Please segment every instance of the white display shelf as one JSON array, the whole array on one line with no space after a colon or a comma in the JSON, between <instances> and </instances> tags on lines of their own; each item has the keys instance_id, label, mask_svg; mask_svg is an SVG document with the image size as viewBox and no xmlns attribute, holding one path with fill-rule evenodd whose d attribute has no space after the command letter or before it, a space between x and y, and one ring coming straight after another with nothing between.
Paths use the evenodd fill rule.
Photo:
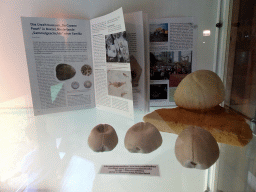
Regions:
<instances>
[{"instance_id":1,"label":"white display shelf","mask_svg":"<svg viewBox=\"0 0 256 192\"><path fill-rule=\"evenodd\" d=\"M136 123L142 121L144 114L135 112L136 117L134 121L112 113L95 109L91 109L37 116L33 116L33 110L24 108L26 109L4 109L0 110L1 134L0 138L1 148L1 162L0 164L1 180L5 179L11 171L15 170L24 157L33 150L35 146L40 146L39 153L43 154L44 163L36 168L30 167L34 171L40 171L40 169L49 169L57 162L55 154L60 154L62 166L60 173L63 173L58 188L69 191L75 190L80 191L86 186L91 186L90 191L191 191L204 191L206 188L207 170L202 170L190 169L182 167L175 157L174 148L177 135L168 133L161 132L163 142L160 148L148 154L131 153L124 147L124 138L127 130ZM111 152L95 152L90 149L87 142L91 129L99 123L106 123L112 125L115 129L119 140L117 145ZM160 170L160 176L121 175L101 174L99 172L102 165L135 165L158 165ZM8 180L7 184L14 188L24 185L25 179L25 174ZM30 135L30 140L27 136Z\"/></svg>"}]
</instances>

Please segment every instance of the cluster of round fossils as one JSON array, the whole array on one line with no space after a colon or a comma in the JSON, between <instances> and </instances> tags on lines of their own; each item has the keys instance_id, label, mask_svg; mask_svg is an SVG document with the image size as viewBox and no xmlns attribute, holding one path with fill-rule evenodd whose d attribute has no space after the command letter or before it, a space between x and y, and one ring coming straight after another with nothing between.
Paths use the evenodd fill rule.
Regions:
<instances>
[{"instance_id":1,"label":"cluster of round fossils","mask_svg":"<svg viewBox=\"0 0 256 192\"><path fill-rule=\"evenodd\" d=\"M125 147L129 152L134 153L150 153L160 147L162 143L162 138L160 133L157 128L153 125L149 123L139 122L128 129L127 133L126 133L124 141ZM100 152L109 151L113 150L116 146L118 142L118 137L115 130L111 125L105 124L99 124L93 128L88 138L88 144L91 149L96 152Z\"/></svg>"},{"instance_id":2,"label":"cluster of round fossils","mask_svg":"<svg viewBox=\"0 0 256 192\"><path fill-rule=\"evenodd\" d=\"M200 70L187 75L178 86L174 95L174 99L177 106L183 108L191 110L209 110L213 107L220 104L224 99L225 94L224 89L224 85L218 75L213 72L206 70ZM215 163L219 157L219 147L217 142L210 132L198 126L187 126L178 136L175 145L175 156L182 166L188 168L207 169ZM124 140L125 148L132 153L150 153L160 147L162 143L162 138L160 132L153 124L146 122L139 122L128 129ZM118 142L118 137L113 127L107 124L100 124L93 128L89 136L88 141L89 146L93 151L98 152L110 151L114 149Z\"/></svg>"},{"instance_id":3,"label":"cluster of round fossils","mask_svg":"<svg viewBox=\"0 0 256 192\"><path fill-rule=\"evenodd\" d=\"M211 71L207 70L198 70L186 76L179 84L175 92L174 97L175 102L177 106L185 109L192 110L210 110L214 107L220 104L224 100L225 96L225 91L224 86L221 80L217 74ZM175 154L177 159L181 164L183 166L189 168L203 169L207 169L215 163L219 157L219 147L217 142L210 132L200 127L196 126L189 126L181 132L178 137L175 144Z\"/></svg>"}]
</instances>

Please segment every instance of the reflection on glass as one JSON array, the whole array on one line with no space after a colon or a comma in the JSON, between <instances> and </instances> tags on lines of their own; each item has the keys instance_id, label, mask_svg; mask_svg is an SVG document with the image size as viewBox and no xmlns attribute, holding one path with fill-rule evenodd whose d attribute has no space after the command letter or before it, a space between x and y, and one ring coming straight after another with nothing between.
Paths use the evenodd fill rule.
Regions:
<instances>
[{"instance_id":1,"label":"reflection on glass","mask_svg":"<svg viewBox=\"0 0 256 192\"><path fill-rule=\"evenodd\" d=\"M7 174L7 178L5 178L5 184L12 186L12 190L25 191L52 190L59 188L59 178L58 171L60 167L61 160L56 147L56 143L55 139L51 138L48 134L45 129L45 122L40 120L37 118L34 123L29 124L25 129L26 140L27 146L30 146L30 151L28 151L18 163L15 169L11 171ZM17 146L22 150L21 145ZM13 186L14 183L17 186Z\"/></svg>"},{"instance_id":2,"label":"reflection on glass","mask_svg":"<svg viewBox=\"0 0 256 192\"><path fill-rule=\"evenodd\" d=\"M204 30L203 32L203 36L210 36L211 33L210 30Z\"/></svg>"},{"instance_id":3,"label":"reflection on glass","mask_svg":"<svg viewBox=\"0 0 256 192\"><path fill-rule=\"evenodd\" d=\"M76 156L72 156L71 160L63 177L61 184L61 191L68 192L82 192L80 191L86 192L90 192L92 191L93 183L95 177L95 173L94 164L91 162L83 158Z\"/></svg>"},{"instance_id":4,"label":"reflection on glass","mask_svg":"<svg viewBox=\"0 0 256 192\"><path fill-rule=\"evenodd\" d=\"M20 168L19 170L21 174L25 174L26 176L26 183L22 186L24 187L24 191L37 190L41 189L45 190L49 190L56 189L58 186L58 179L57 170L60 164L60 159L57 153L57 151L54 151L50 149L45 149L39 148L27 154L22 160L20 164Z\"/></svg>"},{"instance_id":5,"label":"reflection on glass","mask_svg":"<svg viewBox=\"0 0 256 192\"><path fill-rule=\"evenodd\" d=\"M232 82L230 101L230 107L240 112L246 116L251 119L256 117L255 115L256 107L256 51L255 42L256 44L256 36L254 35L256 31L256 8L255 1L251 0L246 1L240 1L239 13L233 13L238 15L238 23L237 23L231 27L238 29L236 35L231 34L231 38L235 41L235 48L234 52L230 51L230 55L234 57L233 75ZM231 68L227 70L232 70Z\"/></svg>"}]
</instances>

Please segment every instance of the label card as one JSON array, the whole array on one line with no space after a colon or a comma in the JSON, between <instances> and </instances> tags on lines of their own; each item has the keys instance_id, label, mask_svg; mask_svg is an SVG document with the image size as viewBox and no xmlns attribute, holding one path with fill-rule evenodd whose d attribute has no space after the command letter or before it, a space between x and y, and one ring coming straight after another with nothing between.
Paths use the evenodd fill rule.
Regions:
<instances>
[{"instance_id":1,"label":"label card","mask_svg":"<svg viewBox=\"0 0 256 192\"><path fill-rule=\"evenodd\" d=\"M158 165L102 165L101 169L100 170L100 174L121 174L138 175L157 176L160 176L159 167Z\"/></svg>"}]
</instances>

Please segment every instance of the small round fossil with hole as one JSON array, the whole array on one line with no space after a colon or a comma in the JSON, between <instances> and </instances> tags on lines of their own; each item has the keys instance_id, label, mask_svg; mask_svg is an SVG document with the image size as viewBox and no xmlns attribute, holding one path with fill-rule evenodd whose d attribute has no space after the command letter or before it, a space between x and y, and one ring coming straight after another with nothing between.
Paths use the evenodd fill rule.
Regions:
<instances>
[{"instance_id":1,"label":"small round fossil with hole","mask_svg":"<svg viewBox=\"0 0 256 192\"><path fill-rule=\"evenodd\" d=\"M115 130L111 125L107 124L99 124L93 128L88 138L88 144L91 149L96 152L102 152L109 151L113 150L116 146L118 142L118 137Z\"/></svg>"},{"instance_id":2,"label":"small round fossil with hole","mask_svg":"<svg viewBox=\"0 0 256 192\"><path fill-rule=\"evenodd\" d=\"M202 169L207 169L213 165L217 160L219 157L219 147L216 140L215 139L210 132L200 127L194 126L189 126L181 132L177 138L175 145L175 154L177 159L183 167L189 168Z\"/></svg>"},{"instance_id":3,"label":"small round fossil with hole","mask_svg":"<svg viewBox=\"0 0 256 192\"><path fill-rule=\"evenodd\" d=\"M150 153L154 151L160 147L162 143L162 138L160 133L156 127L150 123L139 122L128 129L127 134L126 132L124 143L127 150L132 153Z\"/></svg>"}]
</instances>

